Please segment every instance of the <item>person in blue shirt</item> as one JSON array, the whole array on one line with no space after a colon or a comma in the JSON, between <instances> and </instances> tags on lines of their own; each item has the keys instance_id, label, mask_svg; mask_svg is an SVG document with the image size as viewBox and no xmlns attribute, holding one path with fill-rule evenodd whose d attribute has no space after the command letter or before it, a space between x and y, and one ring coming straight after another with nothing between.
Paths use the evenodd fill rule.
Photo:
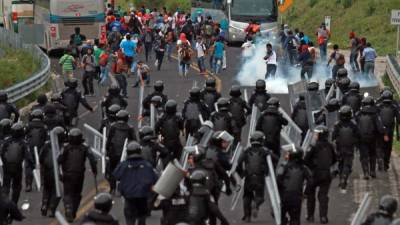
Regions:
<instances>
[{"instance_id":1,"label":"person in blue shirt","mask_svg":"<svg viewBox=\"0 0 400 225\"><path fill-rule=\"evenodd\" d=\"M219 74L220 71L222 66L223 56L224 51L225 47L222 41L222 38L220 37L219 36L217 40L214 44L214 64L213 69L214 67L214 72L215 74Z\"/></svg>"},{"instance_id":2,"label":"person in blue shirt","mask_svg":"<svg viewBox=\"0 0 400 225\"><path fill-rule=\"evenodd\" d=\"M362 54L362 59L365 61L364 66L364 71L365 75L369 77L373 77L374 76L375 62L376 57L377 59L377 54L374 48L373 49L371 43L367 43L366 45L366 49L365 47Z\"/></svg>"},{"instance_id":3,"label":"person in blue shirt","mask_svg":"<svg viewBox=\"0 0 400 225\"><path fill-rule=\"evenodd\" d=\"M127 225L136 225L137 220L139 225L146 225L146 216L148 212L148 198L151 194L151 188L157 182L157 177L150 162L147 161L142 158L142 148L136 141L132 141L127 146L126 152L127 154L127 159L119 164L116 168L113 173L114 178L119 181L119 191L125 200L124 213Z\"/></svg>"},{"instance_id":4,"label":"person in blue shirt","mask_svg":"<svg viewBox=\"0 0 400 225\"><path fill-rule=\"evenodd\" d=\"M120 47L125 56L125 61L128 66L128 73L133 70L131 70L132 65L134 65L136 53L137 44L133 41L131 40L131 36L129 33L126 35L126 39L122 40L120 44Z\"/></svg>"}]
</instances>

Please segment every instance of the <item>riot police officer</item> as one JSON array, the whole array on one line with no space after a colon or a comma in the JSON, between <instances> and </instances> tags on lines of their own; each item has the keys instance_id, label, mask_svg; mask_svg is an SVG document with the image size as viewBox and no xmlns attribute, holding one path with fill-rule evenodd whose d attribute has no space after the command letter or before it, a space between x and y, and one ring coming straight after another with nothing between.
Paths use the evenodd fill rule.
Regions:
<instances>
[{"instance_id":1,"label":"riot police officer","mask_svg":"<svg viewBox=\"0 0 400 225\"><path fill-rule=\"evenodd\" d=\"M30 115L30 120L27 125L25 129L26 134L26 138L31 156L34 159L32 164L30 163L25 163L25 184L26 192L32 191L33 171L35 167L35 162L36 160L34 156L34 149L36 146L37 150L42 146L43 146L46 141L47 137L47 128L43 120L44 116L43 111L39 108L32 111Z\"/></svg>"},{"instance_id":2,"label":"riot police officer","mask_svg":"<svg viewBox=\"0 0 400 225\"><path fill-rule=\"evenodd\" d=\"M165 112L162 116L157 122L155 126L155 130L156 134L161 135L162 142L168 150L171 155L175 158L179 158L181 156L182 146L180 139L181 132L183 134L184 123L183 118L177 114L177 104L175 100L168 100L165 106Z\"/></svg>"},{"instance_id":3,"label":"riot police officer","mask_svg":"<svg viewBox=\"0 0 400 225\"><path fill-rule=\"evenodd\" d=\"M293 109L291 117L296 124L302 131L302 139L303 141L305 137L309 128L309 124L308 121L306 104L304 95L300 95L298 100L293 107Z\"/></svg>"},{"instance_id":4,"label":"riot police officer","mask_svg":"<svg viewBox=\"0 0 400 225\"><path fill-rule=\"evenodd\" d=\"M206 105L204 104L200 98L200 89L196 87L190 90L190 98L185 101L184 106L182 111L182 115L184 119L185 123L185 131L187 136L192 135L200 128L201 124L199 117L200 114L202 116L204 120L207 120L209 116L208 109Z\"/></svg>"},{"instance_id":5,"label":"riot police officer","mask_svg":"<svg viewBox=\"0 0 400 225\"><path fill-rule=\"evenodd\" d=\"M150 162L154 169L155 168L156 168L158 162L156 157L160 157L160 159L163 159L163 165L166 166L167 162L167 157L169 156L168 151L165 147L165 146L157 142L157 137L154 132L153 128L149 126L143 126L139 131L140 144L142 147L142 158Z\"/></svg>"},{"instance_id":6,"label":"riot police officer","mask_svg":"<svg viewBox=\"0 0 400 225\"><path fill-rule=\"evenodd\" d=\"M334 126L332 134L332 140L336 146L336 151L338 155L338 165L340 180L339 186L342 192L346 192L347 181L352 171L352 167L354 155L354 148L358 145L360 137L359 130L357 126L352 120L353 116L352 114L352 110L350 106L345 105L340 108L339 113L339 120Z\"/></svg>"},{"instance_id":7,"label":"riot police officer","mask_svg":"<svg viewBox=\"0 0 400 225\"><path fill-rule=\"evenodd\" d=\"M116 122L111 125L109 133L107 135L107 144L106 142L107 155L109 158L109 163L107 171L107 177L110 184L110 193L114 193L116 186L116 182L111 175L114 170L118 164L120 162L124 146L125 140L132 141L136 140L136 136L134 128L128 124L129 117L129 113L125 110L120 110L116 116Z\"/></svg>"},{"instance_id":8,"label":"riot police officer","mask_svg":"<svg viewBox=\"0 0 400 225\"><path fill-rule=\"evenodd\" d=\"M63 104L63 100L61 94L59 93L54 93L51 97L50 99L52 104L54 105L56 109L56 113L59 118L63 118L65 121L65 114L67 110L66 106Z\"/></svg>"},{"instance_id":9,"label":"riot police officer","mask_svg":"<svg viewBox=\"0 0 400 225\"><path fill-rule=\"evenodd\" d=\"M173 225L180 224L184 222L187 222L187 217L188 206L187 197L184 191L179 187L178 187L174 193L171 197L172 198L162 200L160 204L160 208L162 209L163 213L163 215L161 219L161 225Z\"/></svg>"},{"instance_id":10,"label":"riot police officer","mask_svg":"<svg viewBox=\"0 0 400 225\"><path fill-rule=\"evenodd\" d=\"M48 99L46 95L44 94L40 94L37 98L37 104L32 106L31 111L33 111L37 109L40 109L43 113L44 111L44 110L48 102Z\"/></svg>"},{"instance_id":11,"label":"riot police officer","mask_svg":"<svg viewBox=\"0 0 400 225\"><path fill-rule=\"evenodd\" d=\"M60 126L64 127L64 119L63 115L61 115L57 114L57 110L56 106L52 103L48 103L45 108L44 115L44 122L48 131L50 131L55 128L55 127Z\"/></svg>"},{"instance_id":12,"label":"riot police officer","mask_svg":"<svg viewBox=\"0 0 400 225\"><path fill-rule=\"evenodd\" d=\"M380 137L384 137L386 142L388 139L386 132L378 113L374 100L371 96L366 96L362 101L362 106L359 112L356 116L356 119L360 134L360 144L359 148L360 152L360 159L364 175L364 179L369 179L369 175L370 176L375 179L376 175L377 153L377 139Z\"/></svg>"},{"instance_id":13,"label":"riot police officer","mask_svg":"<svg viewBox=\"0 0 400 225\"><path fill-rule=\"evenodd\" d=\"M56 196L56 192L54 172L54 163L52 151L52 145L50 140L47 140L41 149L40 148L39 159L43 175L43 188L41 208L41 212L42 216L46 216L53 217L55 216L55 212L59 203L60 199ZM62 147L67 140L67 136L66 132L64 128L59 125L52 130L57 136L59 146Z\"/></svg>"},{"instance_id":14,"label":"riot police officer","mask_svg":"<svg viewBox=\"0 0 400 225\"><path fill-rule=\"evenodd\" d=\"M392 92L387 90L381 94L381 102L377 106L381 120L386 129L389 140L385 141L380 138L380 147L382 152L379 157L380 158L379 163L380 170L385 170L386 172L389 168L393 141L393 137L395 128L396 128L397 140L400 139L399 129L398 129L400 117L399 110L398 106L393 102L393 96Z\"/></svg>"},{"instance_id":15,"label":"riot police officer","mask_svg":"<svg viewBox=\"0 0 400 225\"><path fill-rule=\"evenodd\" d=\"M231 86L230 94L231 98L229 100L229 112L231 113L232 117L232 118L235 122L236 126L233 132L233 136L235 137L235 144L241 141L241 137L242 129L246 124L246 113L247 115L251 110L245 101L240 97L241 95L240 86L236 85Z\"/></svg>"},{"instance_id":16,"label":"riot police officer","mask_svg":"<svg viewBox=\"0 0 400 225\"><path fill-rule=\"evenodd\" d=\"M217 102L218 111L213 112L210 117L210 121L214 124L214 130L217 131L226 131L231 134L232 134L234 130L235 130L237 134L237 127L235 122L232 117L232 115L229 111L229 100L225 98L219 98Z\"/></svg>"},{"instance_id":17,"label":"riot police officer","mask_svg":"<svg viewBox=\"0 0 400 225\"><path fill-rule=\"evenodd\" d=\"M104 112L106 112L110 106L114 105L115 104L120 106L122 110L126 108L128 104L127 102L120 93L120 88L116 85L111 85L109 89L108 90L108 95L106 95L101 103L101 105L103 116L104 118Z\"/></svg>"},{"instance_id":18,"label":"riot police officer","mask_svg":"<svg viewBox=\"0 0 400 225\"><path fill-rule=\"evenodd\" d=\"M1 157L4 165L3 166L4 177L3 190L8 196L11 188L12 191L11 198L13 202L17 204L19 199L20 193L22 186L21 184L22 180L22 166L23 162L33 164L33 160L29 152L29 148L24 138L25 136L24 125L20 122L19 122L12 125L11 130L11 137L6 140L3 144L0 149Z\"/></svg>"},{"instance_id":19,"label":"riot police officer","mask_svg":"<svg viewBox=\"0 0 400 225\"><path fill-rule=\"evenodd\" d=\"M344 95L342 99L342 105L349 105L352 109L354 114L355 114L360 110L361 106L362 96L360 93L360 84L357 82L351 82L349 86L349 90L346 94L345 92Z\"/></svg>"},{"instance_id":20,"label":"riot police officer","mask_svg":"<svg viewBox=\"0 0 400 225\"><path fill-rule=\"evenodd\" d=\"M325 87L324 92L326 96L329 92L333 84L334 86L335 84L335 80L331 78L327 78L329 79L326 79L325 83ZM335 95L331 96L334 97L334 96Z\"/></svg>"},{"instance_id":21,"label":"riot police officer","mask_svg":"<svg viewBox=\"0 0 400 225\"><path fill-rule=\"evenodd\" d=\"M256 131L251 136L250 141L251 145L240 157L238 161L238 172L245 178L243 197L243 203L244 215L242 219L243 221L250 222L251 220L251 215L256 217L260 206L264 202L265 178L268 174L267 156L273 153L264 147L265 136L262 132Z\"/></svg>"},{"instance_id":22,"label":"riot police officer","mask_svg":"<svg viewBox=\"0 0 400 225\"><path fill-rule=\"evenodd\" d=\"M254 104L262 113L267 107L267 102L270 98L271 97L270 94L267 93L266 89L266 85L265 80L261 80L261 79L256 81L256 85L255 90L251 96L249 100L249 105L251 108Z\"/></svg>"},{"instance_id":23,"label":"riot police officer","mask_svg":"<svg viewBox=\"0 0 400 225\"><path fill-rule=\"evenodd\" d=\"M312 177L310 171L304 163L303 158L303 151L300 147L296 147L288 152L288 160L287 164L283 166L281 170L278 170L277 174L277 178L278 188L280 192L281 202L281 210L282 224L300 224L301 211L303 194L303 187L305 183L312 184ZM287 217L288 214L289 220Z\"/></svg>"},{"instance_id":24,"label":"riot police officer","mask_svg":"<svg viewBox=\"0 0 400 225\"><path fill-rule=\"evenodd\" d=\"M107 116L103 117L100 127L99 131L100 130L102 133L103 128L106 127L108 131L113 123L116 122L116 115L121 109L120 105L114 104L112 105L106 109L105 114Z\"/></svg>"},{"instance_id":25,"label":"riot police officer","mask_svg":"<svg viewBox=\"0 0 400 225\"><path fill-rule=\"evenodd\" d=\"M90 111L94 111L92 107L88 104L86 100L79 90L77 90L78 84L78 83L77 79L73 78L65 82L65 86L67 87L61 94L62 100L62 104L65 105L66 109L65 116L65 122L67 127L75 126L77 125L78 113L79 104L82 104L84 107Z\"/></svg>"},{"instance_id":26,"label":"riot police officer","mask_svg":"<svg viewBox=\"0 0 400 225\"><path fill-rule=\"evenodd\" d=\"M144 98L142 104L144 111L150 111L150 107L151 101L154 96L158 96L161 97L161 103L160 107L162 107L163 108L168 100L168 96L163 93L164 88L164 84L163 81L159 80L155 82L154 87L154 92L153 92Z\"/></svg>"},{"instance_id":27,"label":"riot police officer","mask_svg":"<svg viewBox=\"0 0 400 225\"><path fill-rule=\"evenodd\" d=\"M338 118L337 113L339 111L340 107L340 101L335 98L331 98L328 102L322 109L321 111L313 115L316 117L315 122L315 124L320 125L324 125L328 127L329 131L332 131L333 127L336 122Z\"/></svg>"},{"instance_id":28,"label":"riot police officer","mask_svg":"<svg viewBox=\"0 0 400 225\"><path fill-rule=\"evenodd\" d=\"M214 133L214 126L212 122L208 120L206 121L205 121L199 129L194 135L194 144L200 145L204 149L208 147L210 141Z\"/></svg>"},{"instance_id":29,"label":"riot police officer","mask_svg":"<svg viewBox=\"0 0 400 225\"><path fill-rule=\"evenodd\" d=\"M207 225L206 221L209 217L213 217L217 218L221 221L221 225L229 225L228 220L224 216L211 196L210 192L207 186L207 181L209 178L208 174L203 170L196 170L190 174L189 180L190 184L190 194L188 204L188 220L191 225Z\"/></svg>"},{"instance_id":30,"label":"riot police officer","mask_svg":"<svg viewBox=\"0 0 400 225\"><path fill-rule=\"evenodd\" d=\"M280 104L278 99L275 97L271 97L267 103L267 107L262 113L260 117L257 122L256 130L261 131L264 133L266 139L265 142L265 146L269 149L273 151L276 155L280 156L280 134L282 127L288 125L288 122L282 115L279 111Z\"/></svg>"},{"instance_id":31,"label":"riot police officer","mask_svg":"<svg viewBox=\"0 0 400 225\"><path fill-rule=\"evenodd\" d=\"M385 195L380 199L378 212L373 213L368 216L366 220L361 224L364 225L389 225L392 223L394 214L397 210L398 204L397 200L393 197L389 195Z\"/></svg>"},{"instance_id":32,"label":"riot police officer","mask_svg":"<svg viewBox=\"0 0 400 225\"><path fill-rule=\"evenodd\" d=\"M349 87L351 83L351 80L347 77L342 77L344 78L339 78L339 80L337 80L337 86L340 90L342 94L342 95L348 92L349 91Z\"/></svg>"},{"instance_id":33,"label":"riot police officer","mask_svg":"<svg viewBox=\"0 0 400 225\"><path fill-rule=\"evenodd\" d=\"M314 222L315 201L316 201L315 196L318 187L319 213L320 217L320 221L323 225L328 223L328 207L329 199L328 195L330 186L332 180L331 175L331 167L335 164L337 159L334 147L329 141L329 131L327 127L322 125L318 125L314 130L314 134L317 135L317 140L315 144L311 145L310 149L305 156L304 162L312 172L313 178L313 183L309 183L306 188L307 202L307 220L310 222Z\"/></svg>"},{"instance_id":34,"label":"riot police officer","mask_svg":"<svg viewBox=\"0 0 400 225\"><path fill-rule=\"evenodd\" d=\"M13 117L14 115L13 122L17 122L19 118L19 113L17 108L13 105L7 102L8 100L8 96L6 92L2 90L0 90L0 120L1 120L6 118L11 119L13 114Z\"/></svg>"},{"instance_id":35,"label":"riot police officer","mask_svg":"<svg viewBox=\"0 0 400 225\"><path fill-rule=\"evenodd\" d=\"M63 197L66 218L68 222L73 222L76 216L77 211L79 207L81 199L81 195L85 176L85 168L86 160L89 159L90 164L93 175L96 176L97 174L96 160L93 154L89 151L89 147L84 143L84 139L81 130L77 128L74 128L69 131L68 136L68 142L63 148L58 158L58 162L61 168L62 174L62 179L64 187L64 199Z\"/></svg>"},{"instance_id":36,"label":"riot police officer","mask_svg":"<svg viewBox=\"0 0 400 225\"><path fill-rule=\"evenodd\" d=\"M21 221L25 218L20 211L17 205L17 204L12 201L10 201L8 196L4 193L1 186L0 187L0 223L1 225L12 224L12 220Z\"/></svg>"},{"instance_id":37,"label":"riot police officer","mask_svg":"<svg viewBox=\"0 0 400 225\"><path fill-rule=\"evenodd\" d=\"M112 196L108 193L100 193L95 196L94 201L94 209L90 211L85 215L80 224L82 224L92 222L96 224L97 225L119 225L118 221L114 219L112 215L110 215L110 211L111 211L113 205L113 201Z\"/></svg>"},{"instance_id":38,"label":"riot police officer","mask_svg":"<svg viewBox=\"0 0 400 225\"><path fill-rule=\"evenodd\" d=\"M206 83L204 88L201 92L201 98L202 100L208 108L210 114L215 111L215 103L221 98L221 94L217 92L216 87L216 81L215 79L211 77L206 80Z\"/></svg>"},{"instance_id":39,"label":"riot police officer","mask_svg":"<svg viewBox=\"0 0 400 225\"><path fill-rule=\"evenodd\" d=\"M11 129L13 122L9 119L5 118L0 121L0 146L6 139L10 137L11 133Z\"/></svg>"}]
</instances>

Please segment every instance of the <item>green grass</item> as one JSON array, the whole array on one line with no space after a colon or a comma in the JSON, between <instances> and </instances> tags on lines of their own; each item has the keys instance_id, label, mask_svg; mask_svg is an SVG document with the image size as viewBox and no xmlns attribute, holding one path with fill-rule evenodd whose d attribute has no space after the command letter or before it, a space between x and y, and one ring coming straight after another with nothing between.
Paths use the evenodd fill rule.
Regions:
<instances>
[{"instance_id":1,"label":"green grass","mask_svg":"<svg viewBox=\"0 0 400 225\"><path fill-rule=\"evenodd\" d=\"M12 49L3 47L2 50L4 50L5 54L3 57L0 57L0 89L7 88L15 84L28 78L32 74L40 69L39 62L33 59L32 55L25 51L21 50Z\"/></svg>"},{"instance_id":2,"label":"green grass","mask_svg":"<svg viewBox=\"0 0 400 225\"><path fill-rule=\"evenodd\" d=\"M144 5L152 9L155 8L160 9L164 6L168 9L166 10L172 11L174 12L178 7L186 11L189 11L191 6L191 0L118 0L117 3L123 10L128 11L129 9L130 4L134 5L137 9L141 6Z\"/></svg>"},{"instance_id":3,"label":"green grass","mask_svg":"<svg viewBox=\"0 0 400 225\"><path fill-rule=\"evenodd\" d=\"M316 40L314 33L316 29L324 19L325 16L331 16L331 27L332 37L330 42L339 44L340 48L348 48L349 44L348 35L350 31L354 30L359 37L366 37L368 41L375 47L380 55L391 53L395 53L396 45L396 39L397 27L390 24L391 10L399 8L400 4L400 0L296 0L293 5L282 17L283 22L289 24L293 29L298 28L306 33L316 44Z\"/></svg>"}]
</instances>

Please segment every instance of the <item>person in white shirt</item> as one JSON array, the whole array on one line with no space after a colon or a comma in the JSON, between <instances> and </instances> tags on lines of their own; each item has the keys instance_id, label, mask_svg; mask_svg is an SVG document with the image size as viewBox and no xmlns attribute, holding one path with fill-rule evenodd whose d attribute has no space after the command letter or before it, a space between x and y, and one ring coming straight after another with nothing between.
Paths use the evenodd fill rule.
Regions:
<instances>
[{"instance_id":1,"label":"person in white shirt","mask_svg":"<svg viewBox=\"0 0 400 225\"><path fill-rule=\"evenodd\" d=\"M269 43L265 46L267 47L267 54L264 58L265 61L266 59L267 67L267 73L266 71L265 79L271 78L275 78L275 74L277 70L277 59L276 52L272 49L272 45Z\"/></svg>"},{"instance_id":2,"label":"person in white shirt","mask_svg":"<svg viewBox=\"0 0 400 225\"><path fill-rule=\"evenodd\" d=\"M254 54L255 49L255 45L252 42L252 37L248 37L246 42L241 46L242 50L242 56L244 61L246 61L251 58Z\"/></svg>"},{"instance_id":3,"label":"person in white shirt","mask_svg":"<svg viewBox=\"0 0 400 225\"><path fill-rule=\"evenodd\" d=\"M206 73L205 60L206 50L207 50L202 37L197 37L197 41L195 47L197 55L197 61L200 72L200 74L204 74Z\"/></svg>"}]
</instances>

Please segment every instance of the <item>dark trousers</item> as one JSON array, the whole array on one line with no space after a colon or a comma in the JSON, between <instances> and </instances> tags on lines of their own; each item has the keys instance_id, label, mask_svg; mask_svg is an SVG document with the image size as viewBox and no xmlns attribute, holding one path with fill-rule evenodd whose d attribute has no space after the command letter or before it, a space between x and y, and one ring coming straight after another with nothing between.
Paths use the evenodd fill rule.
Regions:
<instances>
[{"instance_id":1,"label":"dark trousers","mask_svg":"<svg viewBox=\"0 0 400 225\"><path fill-rule=\"evenodd\" d=\"M309 80L310 79L312 78L313 70L313 66L305 65L303 66L302 67L301 72L300 76L301 74L301 79L305 79L305 74L307 74Z\"/></svg>"},{"instance_id":2,"label":"dark trousers","mask_svg":"<svg viewBox=\"0 0 400 225\"><path fill-rule=\"evenodd\" d=\"M332 78L336 80L337 76L337 73L340 68L344 68L344 66L342 65L334 65L332 68Z\"/></svg>"},{"instance_id":3,"label":"dark trousers","mask_svg":"<svg viewBox=\"0 0 400 225\"><path fill-rule=\"evenodd\" d=\"M265 184L263 176L259 176L253 175L255 176L250 176L246 177L245 184L244 183L243 202L244 215L245 217L249 217L251 216L252 204L253 200L257 210L264 201L264 196Z\"/></svg>"},{"instance_id":4,"label":"dark trousers","mask_svg":"<svg viewBox=\"0 0 400 225\"><path fill-rule=\"evenodd\" d=\"M312 185L307 185L306 189L307 199L307 215L313 217L314 215L316 203L316 194L318 188L318 195L317 193L319 204L319 213L320 217L327 217L328 211L328 207L329 199L328 195L331 182L331 180L329 176L325 178L319 177L314 177L313 181L314 181ZM329 174L330 170L326 172Z\"/></svg>"},{"instance_id":5,"label":"dark trousers","mask_svg":"<svg viewBox=\"0 0 400 225\"><path fill-rule=\"evenodd\" d=\"M277 66L274 64L267 64L267 69L265 77L265 79L267 79L271 77L271 78L275 78L275 75L277 70Z\"/></svg>"},{"instance_id":6,"label":"dark trousers","mask_svg":"<svg viewBox=\"0 0 400 225\"><path fill-rule=\"evenodd\" d=\"M9 195L12 190L11 196L11 200L16 204L18 204L19 199L22 186L22 166L19 167L21 168L10 168L9 166L5 165L3 167L4 176L3 185L3 190L6 195L9 196Z\"/></svg>"},{"instance_id":7,"label":"dark trousers","mask_svg":"<svg viewBox=\"0 0 400 225\"><path fill-rule=\"evenodd\" d=\"M376 148L376 144L375 140L370 142L361 142L359 152L360 150L360 160L364 174L365 175L373 175L375 174L376 166L377 153Z\"/></svg>"},{"instance_id":8,"label":"dark trousers","mask_svg":"<svg viewBox=\"0 0 400 225\"><path fill-rule=\"evenodd\" d=\"M300 225L301 210L302 204L301 196L285 196L285 193L283 199L282 203L281 210L282 225ZM287 216L288 214L289 218L288 220Z\"/></svg>"},{"instance_id":9,"label":"dark trousers","mask_svg":"<svg viewBox=\"0 0 400 225\"><path fill-rule=\"evenodd\" d=\"M109 183L110 187L110 192L111 192L115 191L116 187L116 181L112 175L113 172L117 166L120 162L121 156L110 156L110 158L109 163L107 167L107 172L106 177Z\"/></svg>"},{"instance_id":10,"label":"dark trousers","mask_svg":"<svg viewBox=\"0 0 400 225\"><path fill-rule=\"evenodd\" d=\"M127 225L145 225L146 223L146 216L148 212L147 198L133 198L129 199L125 199L124 213L126 222Z\"/></svg>"},{"instance_id":11,"label":"dark trousers","mask_svg":"<svg viewBox=\"0 0 400 225\"><path fill-rule=\"evenodd\" d=\"M24 165L25 173L25 187L31 187L32 185L33 180L34 176L33 175L33 171L35 168L35 163L34 161L30 162L29 161L25 161ZM35 160L33 153L33 148L30 149L32 150L28 152L33 156L30 157Z\"/></svg>"},{"instance_id":12,"label":"dark trousers","mask_svg":"<svg viewBox=\"0 0 400 225\"><path fill-rule=\"evenodd\" d=\"M356 72L360 71L360 67L357 60L358 56L358 55L357 51L356 53L351 53L350 56L350 64L352 68L353 71L358 71Z\"/></svg>"},{"instance_id":13,"label":"dark trousers","mask_svg":"<svg viewBox=\"0 0 400 225\"><path fill-rule=\"evenodd\" d=\"M84 173L76 173L72 174L65 174L63 175L64 197L64 201L65 213L67 220L74 219L76 216L77 211L79 207L81 199L81 195L83 186L84 178Z\"/></svg>"},{"instance_id":14,"label":"dark trousers","mask_svg":"<svg viewBox=\"0 0 400 225\"><path fill-rule=\"evenodd\" d=\"M287 49L287 57L289 58L287 58L289 61L291 65L295 65L297 62L297 50L295 49Z\"/></svg>"},{"instance_id":15,"label":"dark trousers","mask_svg":"<svg viewBox=\"0 0 400 225\"><path fill-rule=\"evenodd\" d=\"M158 64L157 67L158 71L160 71L164 56L164 51L156 51L156 59L158 60Z\"/></svg>"},{"instance_id":16,"label":"dark trousers","mask_svg":"<svg viewBox=\"0 0 400 225\"><path fill-rule=\"evenodd\" d=\"M152 43L146 43L144 44L145 50L145 54L146 62L148 62L149 57L151 53L152 47Z\"/></svg>"},{"instance_id":17,"label":"dark trousers","mask_svg":"<svg viewBox=\"0 0 400 225\"><path fill-rule=\"evenodd\" d=\"M354 148L350 147L339 147L338 145L337 149L338 155L338 165L340 180L342 186L343 184L342 188L346 188L347 184L348 177L349 177L352 171L352 168L354 156Z\"/></svg>"},{"instance_id":18,"label":"dark trousers","mask_svg":"<svg viewBox=\"0 0 400 225\"><path fill-rule=\"evenodd\" d=\"M389 141L387 142L384 141L382 137L381 139L380 150L379 158L380 162L380 166L382 166L384 167L379 169L384 169L386 172L389 168L390 162L392 149L393 141L393 129L391 133L389 131ZM382 164L383 162L383 166Z\"/></svg>"},{"instance_id":19,"label":"dark trousers","mask_svg":"<svg viewBox=\"0 0 400 225\"><path fill-rule=\"evenodd\" d=\"M123 74L116 74L115 77L121 90L121 94L124 96L127 96L127 79L125 75Z\"/></svg>"},{"instance_id":20,"label":"dark trousers","mask_svg":"<svg viewBox=\"0 0 400 225\"><path fill-rule=\"evenodd\" d=\"M95 77L95 72L91 72L85 71L82 78L82 83L84 90L84 95L93 94L94 94L93 81L94 75Z\"/></svg>"},{"instance_id":21,"label":"dark trousers","mask_svg":"<svg viewBox=\"0 0 400 225\"><path fill-rule=\"evenodd\" d=\"M42 209L46 209L45 211L49 210L54 214L57 207L60 199L56 196L56 190L55 186L54 173L52 168L47 168L43 169L43 183L42 204Z\"/></svg>"}]
</instances>

